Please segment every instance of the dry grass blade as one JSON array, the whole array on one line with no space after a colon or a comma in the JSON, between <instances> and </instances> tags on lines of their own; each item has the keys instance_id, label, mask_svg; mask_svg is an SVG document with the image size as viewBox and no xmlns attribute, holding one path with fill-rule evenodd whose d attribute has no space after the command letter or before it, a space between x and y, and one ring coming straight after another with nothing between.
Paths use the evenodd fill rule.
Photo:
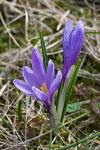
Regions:
<instances>
[{"instance_id":1,"label":"dry grass blade","mask_svg":"<svg viewBox=\"0 0 100 150\"><path fill-rule=\"evenodd\" d=\"M0 11L0 18L2 22L7 33L8 33L10 37L13 41L17 47L21 48L17 41L16 41L14 37L11 33L5 22L1 13Z\"/></svg>"}]
</instances>

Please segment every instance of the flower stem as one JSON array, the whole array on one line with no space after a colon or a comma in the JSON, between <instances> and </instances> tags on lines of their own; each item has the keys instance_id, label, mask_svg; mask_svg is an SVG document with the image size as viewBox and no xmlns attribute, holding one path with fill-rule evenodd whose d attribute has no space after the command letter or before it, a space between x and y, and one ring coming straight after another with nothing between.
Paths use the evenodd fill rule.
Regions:
<instances>
[{"instance_id":1,"label":"flower stem","mask_svg":"<svg viewBox=\"0 0 100 150\"><path fill-rule=\"evenodd\" d=\"M51 127L52 129L57 128L58 124L58 119L56 109L54 102L54 98L53 100L50 108L50 121Z\"/></svg>"}]
</instances>

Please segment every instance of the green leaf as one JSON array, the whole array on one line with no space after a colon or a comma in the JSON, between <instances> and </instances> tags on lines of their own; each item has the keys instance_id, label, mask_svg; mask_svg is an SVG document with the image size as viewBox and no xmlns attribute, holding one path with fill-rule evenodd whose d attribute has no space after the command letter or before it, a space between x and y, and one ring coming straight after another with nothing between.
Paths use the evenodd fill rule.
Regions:
<instances>
[{"instance_id":1,"label":"green leaf","mask_svg":"<svg viewBox=\"0 0 100 150\"><path fill-rule=\"evenodd\" d=\"M100 34L99 30L97 33L97 31L93 31L91 32L86 32L86 34Z\"/></svg>"},{"instance_id":2,"label":"green leaf","mask_svg":"<svg viewBox=\"0 0 100 150\"><path fill-rule=\"evenodd\" d=\"M46 71L47 70L48 64L48 57L46 52L46 48L44 39L43 34L41 31L39 35L40 38L42 51L43 56L43 60Z\"/></svg>"},{"instance_id":3,"label":"green leaf","mask_svg":"<svg viewBox=\"0 0 100 150\"><path fill-rule=\"evenodd\" d=\"M30 96L26 96L26 112L28 110L30 103Z\"/></svg>"},{"instance_id":4,"label":"green leaf","mask_svg":"<svg viewBox=\"0 0 100 150\"><path fill-rule=\"evenodd\" d=\"M50 120L51 128L56 128L58 125L58 121L57 114L56 107L54 103L54 97L51 104L49 115L50 113Z\"/></svg>"},{"instance_id":5,"label":"green leaf","mask_svg":"<svg viewBox=\"0 0 100 150\"><path fill-rule=\"evenodd\" d=\"M80 106L81 106L80 102L75 102L71 104L68 104L67 106L67 110L65 110L69 113L72 113L77 111L80 110Z\"/></svg>"},{"instance_id":6,"label":"green leaf","mask_svg":"<svg viewBox=\"0 0 100 150\"><path fill-rule=\"evenodd\" d=\"M64 108L64 104L65 104L65 96L66 96L67 89L69 84L69 82L72 75L74 69L75 67L75 65L72 65L66 77L66 79L65 82L62 83L62 86L60 91L60 93L58 93L59 95L56 95L60 97L57 97L58 98L57 101L59 102L57 103L57 113L58 113L58 120L59 120L59 123L61 119L62 116L63 108ZM59 92L59 91L58 92Z\"/></svg>"},{"instance_id":7,"label":"green leaf","mask_svg":"<svg viewBox=\"0 0 100 150\"><path fill-rule=\"evenodd\" d=\"M19 99L16 105L16 111L18 118L19 121L23 120L22 119L22 103L20 99Z\"/></svg>"},{"instance_id":8,"label":"green leaf","mask_svg":"<svg viewBox=\"0 0 100 150\"><path fill-rule=\"evenodd\" d=\"M51 130L50 135L48 148L50 150L52 150L52 132Z\"/></svg>"},{"instance_id":9,"label":"green leaf","mask_svg":"<svg viewBox=\"0 0 100 150\"><path fill-rule=\"evenodd\" d=\"M56 109L58 110L59 101L60 99L60 95L61 95L64 84L63 81L62 82L58 90L57 96L56 99Z\"/></svg>"},{"instance_id":10,"label":"green leaf","mask_svg":"<svg viewBox=\"0 0 100 150\"><path fill-rule=\"evenodd\" d=\"M77 62L77 63L73 72L70 80L68 86L65 98L63 110L62 114L61 121L62 122L64 118L64 114L65 115L68 103L69 100L71 95L74 84L77 78L78 73L80 68L81 61L80 58Z\"/></svg>"}]
</instances>

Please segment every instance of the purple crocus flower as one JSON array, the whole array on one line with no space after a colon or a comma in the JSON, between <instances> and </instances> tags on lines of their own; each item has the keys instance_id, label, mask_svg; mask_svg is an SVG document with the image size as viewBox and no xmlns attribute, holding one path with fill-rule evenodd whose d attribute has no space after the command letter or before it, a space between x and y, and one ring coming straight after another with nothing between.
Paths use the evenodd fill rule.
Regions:
<instances>
[{"instance_id":1,"label":"purple crocus flower","mask_svg":"<svg viewBox=\"0 0 100 150\"><path fill-rule=\"evenodd\" d=\"M60 71L58 71L56 77L55 76L54 69L54 65L51 59L50 61L49 59L47 71L45 69L43 62L43 60L38 50L34 48L33 47L32 54L32 69L27 66L23 67L23 76L25 81L19 80L20 79L15 79L13 82L17 88L21 90L21 91L27 95L31 96L42 102L47 108L50 112L50 107L52 103L53 97L56 91L59 87L62 79L62 75Z\"/></svg>"},{"instance_id":2,"label":"purple crocus flower","mask_svg":"<svg viewBox=\"0 0 100 150\"><path fill-rule=\"evenodd\" d=\"M63 41L62 45L63 43L64 59L63 72L62 74L64 82L66 77L66 76L69 70L72 65L75 65L76 62L80 52L81 47L82 48L84 41L84 22L81 20L79 21L75 27L73 27L73 24L71 20L69 18L68 21L67 20L64 30L63 39L62 43Z\"/></svg>"}]
</instances>

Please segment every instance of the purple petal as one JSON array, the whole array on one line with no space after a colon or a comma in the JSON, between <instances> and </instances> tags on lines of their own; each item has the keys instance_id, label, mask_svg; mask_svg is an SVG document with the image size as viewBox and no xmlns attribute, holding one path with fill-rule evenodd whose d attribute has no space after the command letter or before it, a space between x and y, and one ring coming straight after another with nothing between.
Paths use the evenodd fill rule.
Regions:
<instances>
[{"instance_id":1,"label":"purple petal","mask_svg":"<svg viewBox=\"0 0 100 150\"><path fill-rule=\"evenodd\" d=\"M47 106L51 105L48 103L48 98L46 94L40 90L35 87L32 87L33 92L36 98L41 101L41 102Z\"/></svg>"},{"instance_id":2,"label":"purple petal","mask_svg":"<svg viewBox=\"0 0 100 150\"><path fill-rule=\"evenodd\" d=\"M53 60L49 60L47 72L46 80L48 89L49 89L50 85L52 82L54 78L54 65L52 61Z\"/></svg>"},{"instance_id":3,"label":"purple petal","mask_svg":"<svg viewBox=\"0 0 100 150\"><path fill-rule=\"evenodd\" d=\"M38 88L41 86L37 78L35 73L34 73L32 69L31 69L27 66L26 65L23 69L23 75L25 80L31 87L34 86Z\"/></svg>"},{"instance_id":4,"label":"purple petal","mask_svg":"<svg viewBox=\"0 0 100 150\"><path fill-rule=\"evenodd\" d=\"M60 71L58 71L58 72L55 79L53 81L51 85L49 91L49 95L51 101L54 94L59 87L61 83L62 77L62 75Z\"/></svg>"},{"instance_id":5,"label":"purple petal","mask_svg":"<svg viewBox=\"0 0 100 150\"><path fill-rule=\"evenodd\" d=\"M63 49L66 56L66 52L69 48L69 38L71 33L73 29L73 24L71 20L69 18L66 22L65 29L64 27L63 40Z\"/></svg>"},{"instance_id":6,"label":"purple petal","mask_svg":"<svg viewBox=\"0 0 100 150\"><path fill-rule=\"evenodd\" d=\"M63 77L62 77L65 82L65 80L66 76L69 70L72 65L75 65L76 62L78 57L77 53L76 53L70 57L66 57L66 59L64 59L64 62L62 74Z\"/></svg>"},{"instance_id":7,"label":"purple petal","mask_svg":"<svg viewBox=\"0 0 100 150\"><path fill-rule=\"evenodd\" d=\"M38 50L34 48L32 51L32 68L35 74L38 76L39 80L41 83L42 85L42 83L45 79L45 70L42 58Z\"/></svg>"},{"instance_id":8,"label":"purple petal","mask_svg":"<svg viewBox=\"0 0 100 150\"><path fill-rule=\"evenodd\" d=\"M73 64L73 61L74 63L76 58L74 58L76 57L72 58L72 55L71 57L67 57L65 58L64 56L64 62L63 66L62 77L65 82L65 80L66 76L70 68Z\"/></svg>"},{"instance_id":9,"label":"purple petal","mask_svg":"<svg viewBox=\"0 0 100 150\"><path fill-rule=\"evenodd\" d=\"M83 21L79 21L77 25L71 33L70 38L69 44L69 48L70 49L66 50L66 55L64 52L64 59L63 74L63 80L65 80L67 74L71 66L75 64L79 55L80 51L81 47L82 48L84 41L84 23Z\"/></svg>"},{"instance_id":10,"label":"purple petal","mask_svg":"<svg viewBox=\"0 0 100 150\"><path fill-rule=\"evenodd\" d=\"M26 83L21 80L17 79L16 78L13 82L16 87L20 90L27 95L32 96L34 96L31 89L29 87Z\"/></svg>"},{"instance_id":11,"label":"purple petal","mask_svg":"<svg viewBox=\"0 0 100 150\"><path fill-rule=\"evenodd\" d=\"M70 50L68 54L71 55L69 54L73 54L74 55L75 53L76 57L79 55L80 51L81 47L82 48L84 41L84 22L83 21L79 21L77 25L71 34L70 39L70 49L69 47Z\"/></svg>"}]
</instances>

